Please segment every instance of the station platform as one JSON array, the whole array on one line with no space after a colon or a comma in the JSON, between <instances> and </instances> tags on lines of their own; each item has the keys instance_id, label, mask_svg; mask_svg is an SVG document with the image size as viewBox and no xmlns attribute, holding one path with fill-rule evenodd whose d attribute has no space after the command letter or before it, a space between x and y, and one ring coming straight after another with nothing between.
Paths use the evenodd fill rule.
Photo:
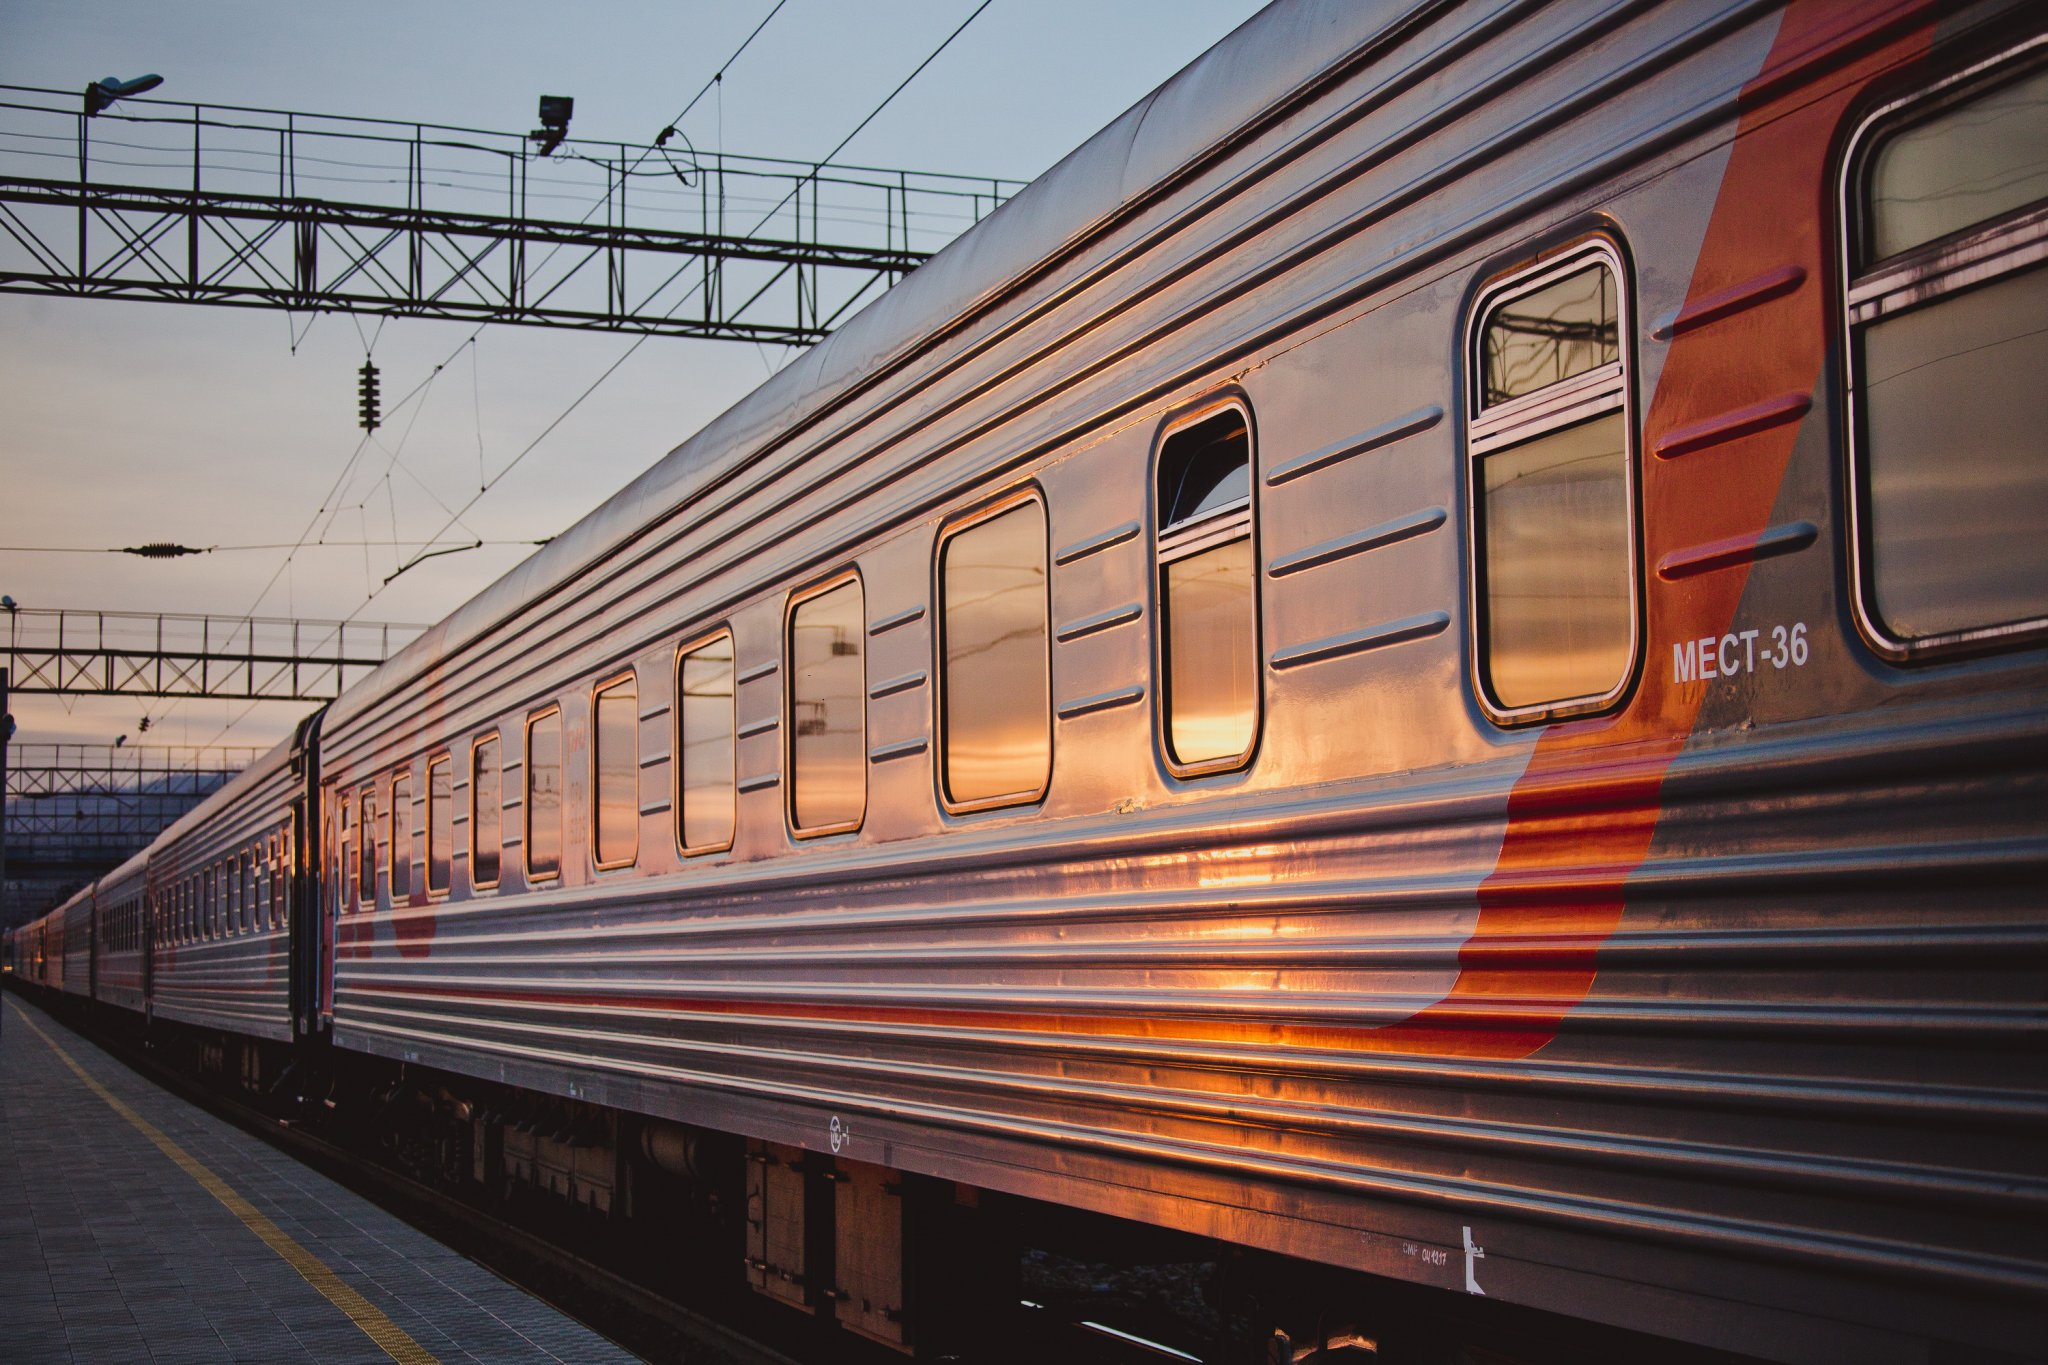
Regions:
<instances>
[{"instance_id":1,"label":"station platform","mask_svg":"<svg viewBox=\"0 0 2048 1365\"><path fill-rule=\"evenodd\" d=\"M27 1365L49 1362L265 1362L431 1365L435 1362L633 1362L636 1356L247 1133L164 1093L11 992L0 996L0 1292L0 1359Z\"/></svg>"}]
</instances>

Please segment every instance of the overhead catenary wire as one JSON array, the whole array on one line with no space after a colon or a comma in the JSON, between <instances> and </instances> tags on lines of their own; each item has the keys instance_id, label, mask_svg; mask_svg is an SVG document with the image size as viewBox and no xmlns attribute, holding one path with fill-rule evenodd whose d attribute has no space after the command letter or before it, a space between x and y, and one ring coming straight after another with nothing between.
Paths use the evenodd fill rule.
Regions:
<instances>
[{"instance_id":1,"label":"overhead catenary wire","mask_svg":"<svg viewBox=\"0 0 2048 1365\"><path fill-rule=\"evenodd\" d=\"M366 432L355 446L340 472L294 544L255 599L247 615L251 615L290 567L330 503L344 487L369 443L371 433ZM725 73L749 47L786 4L788 0L777 0L771 8L684 107L670 125L680 122L709 90L720 87ZM501 478L554 429L645 342L648 334L643 334L552 422L496 477ZM394 414L431 386L433 379L466 348L473 347L487 324L479 324L433 371L390 407ZM449 529L460 523L462 518L495 483L497 479L481 480L481 430L479 426L480 486L478 492L438 531L424 543L422 550L441 544ZM253 702L240 713L229 718L215 737L215 742L252 711L257 703ZM347 618L352 620L390 583L388 577L384 584L372 589ZM537 275L562 247L558 242L533 268L529 276ZM580 221L585 221L602 206L594 202L586 208ZM398 572L419 562L422 555L417 552ZM686 294L674 307L678 308L692 295ZM643 161L651 148L641 152Z\"/></svg>"},{"instance_id":2,"label":"overhead catenary wire","mask_svg":"<svg viewBox=\"0 0 2048 1365\"><path fill-rule=\"evenodd\" d=\"M0 553L31 554L123 554L151 558L166 558L203 554L326 548L358 548L365 544L382 547L396 543L387 539L365 541L321 539L305 542L281 542L187 546L164 542L154 542L140 546L120 547L28 545L0 545ZM491 546L534 546L548 544L553 536L530 539L465 539L459 544Z\"/></svg>"},{"instance_id":3,"label":"overhead catenary wire","mask_svg":"<svg viewBox=\"0 0 2048 1365\"><path fill-rule=\"evenodd\" d=\"M366 433L358 442L333 484L322 498L319 506L284 561L259 593L248 614L252 614L271 590L290 564L292 555L305 544L322 515L330 511L329 505L345 486L371 440L370 433ZM776 0L775 4L733 52L719 66L714 74L684 108L675 121L680 121L702 97L705 92L718 84L726 71L747 49L767 25L786 4L788 0ZM472 348L488 324L480 324L420 381L403 396L390 405L389 412L394 415L429 389L442 370L460 356L465 348ZM537 275L561 247L557 243L528 274ZM587 207L580 221L586 221L602 205L593 203ZM430 546L439 543L449 527L445 527L426 542ZM447 526L451 527L461 520L459 512ZM619 362L615 362L600 379L609 375ZM465 505L464 512L475 503L473 498L470 504ZM479 443L481 455L481 436L479 427ZM559 424L560 417L549 428Z\"/></svg>"},{"instance_id":4,"label":"overhead catenary wire","mask_svg":"<svg viewBox=\"0 0 2048 1365\"><path fill-rule=\"evenodd\" d=\"M439 541L468 511L517 466L648 340L652 333L643 333L555 418L455 513L428 543ZM840 152L881 113L987 9L994 0L983 0L820 161L825 163ZM389 574L349 616L361 611L391 582L427 557L418 553ZM773 218L797 192L794 187L756 223L756 228ZM670 315L696 294L695 286L669 309Z\"/></svg>"},{"instance_id":5,"label":"overhead catenary wire","mask_svg":"<svg viewBox=\"0 0 2048 1365\"><path fill-rule=\"evenodd\" d=\"M524 447L458 509L452 514L449 520L426 541L421 552L417 552L367 593L363 600L344 617L344 622L353 620L365 609L397 578L429 557L424 547L441 544L449 530L458 525L474 506L516 468L629 359L647 342L652 333L642 333ZM921 74L930 67L994 1L980 0L973 10L907 75L820 160L821 165L843 150L863 131ZM758 220L754 230L771 220L795 196L797 189L793 185L791 190ZM735 52L735 59L784 5L787 0L777 0L777 4ZM213 738L215 743L258 704L253 702L240 713L232 717ZM694 296L701 285L695 285L671 305L666 316L670 316ZM704 89L716 88L721 82L724 69L734 59L728 58ZM461 352L460 346L435 370L435 374ZM483 329L481 324L463 344L472 344ZM431 377L408 394L408 398L431 382ZM685 114L703 94L701 90L686 107ZM448 552L437 549L435 555ZM597 206L593 205L589 212L594 212Z\"/></svg>"}]
</instances>

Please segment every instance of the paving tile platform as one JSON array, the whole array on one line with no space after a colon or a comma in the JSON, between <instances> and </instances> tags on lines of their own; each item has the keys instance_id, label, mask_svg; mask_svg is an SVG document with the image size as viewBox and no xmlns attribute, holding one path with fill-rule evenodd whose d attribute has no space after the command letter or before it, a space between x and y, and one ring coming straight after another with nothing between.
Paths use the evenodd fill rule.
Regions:
<instances>
[{"instance_id":1,"label":"paving tile platform","mask_svg":"<svg viewBox=\"0 0 2048 1365\"><path fill-rule=\"evenodd\" d=\"M289 1365L569 1362L624 1365L637 1359L577 1322L268 1145L154 1087L11 991L0 1015L0 1358L18 1365L245 1361ZM52 1044L243 1203L239 1213L86 1083L60 1057Z\"/></svg>"}]
</instances>

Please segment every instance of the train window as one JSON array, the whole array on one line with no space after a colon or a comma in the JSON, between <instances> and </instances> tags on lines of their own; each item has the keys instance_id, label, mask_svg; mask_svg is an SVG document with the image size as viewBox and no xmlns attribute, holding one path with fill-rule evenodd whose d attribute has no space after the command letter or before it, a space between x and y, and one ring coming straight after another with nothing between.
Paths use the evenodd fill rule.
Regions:
<instances>
[{"instance_id":1,"label":"train window","mask_svg":"<svg viewBox=\"0 0 2048 1365\"><path fill-rule=\"evenodd\" d=\"M284 870L282 853L284 837L280 834L272 834L266 844L267 892L266 901L267 929L273 931L281 927L283 920L282 910L284 878Z\"/></svg>"},{"instance_id":2,"label":"train window","mask_svg":"<svg viewBox=\"0 0 2048 1365\"><path fill-rule=\"evenodd\" d=\"M1180 777L1238 768L1251 757L1259 722L1259 652L1253 540L1252 447L1249 411L1235 401L1176 422L1165 430L1156 461L1156 541L1162 729L1168 766Z\"/></svg>"},{"instance_id":3,"label":"train window","mask_svg":"<svg viewBox=\"0 0 2048 1365\"><path fill-rule=\"evenodd\" d=\"M793 827L802 836L857 830L865 814L866 778L863 641L865 630L864 596L859 578L848 574L791 601L786 645L789 681L786 726L790 771L789 813Z\"/></svg>"},{"instance_id":4,"label":"train window","mask_svg":"<svg viewBox=\"0 0 2048 1365\"><path fill-rule=\"evenodd\" d=\"M358 888L361 910L374 911L377 902L378 844L379 827L377 795L373 787L366 787L360 792L359 805L360 816L358 834L359 851L358 862Z\"/></svg>"},{"instance_id":5,"label":"train window","mask_svg":"<svg viewBox=\"0 0 2048 1365\"><path fill-rule=\"evenodd\" d=\"M242 904L239 922L241 932L252 932L261 927L259 903L257 899L257 871L254 851L246 848L240 856L240 875L242 887Z\"/></svg>"},{"instance_id":6,"label":"train window","mask_svg":"<svg viewBox=\"0 0 2048 1365\"><path fill-rule=\"evenodd\" d=\"M410 903L413 892L412 870L417 823L410 791L410 771L394 774L391 783L390 835L389 839L390 897L394 907Z\"/></svg>"},{"instance_id":7,"label":"train window","mask_svg":"<svg viewBox=\"0 0 2048 1365\"><path fill-rule=\"evenodd\" d=\"M1610 244L1596 240L1493 286L1479 300L1472 364L1481 379L1468 412L1476 671L1483 700L1498 721L1530 721L1605 709L1619 699L1630 677L1636 650L1636 550L1632 402L1626 355L1629 320L1622 261Z\"/></svg>"},{"instance_id":8,"label":"train window","mask_svg":"<svg viewBox=\"0 0 2048 1365\"><path fill-rule=\"evenodd\" d=\"M526 877L529 882L547 881L559 876L562 838L562 744L560 707L552 706L529 717L526 725L525 810L524 842Z\"/></svg>"},{"instance_id":9,"label":"train window","mask_svg":"<svg viewBox=\"0 0 2048 1365\"><path fill-rule=\"evenodd\" d=\"M731 632L723 630L711 638L679 652L677 668L677 836L682 853L694 855L726 850L732 846L736 824L736 798L734 650Z\"/></svg>"},{"instance_id":10,"label":"train window","mask_svg":"<svg viewBox=\"0 0 2048 1365\"><path fill-rule=\"evenodd\" d=\"M339 798L335 858L337 896L336 913L347 912L353 899L351 895L355 828L353 820L354 810L352 802L346 794Z\"/></svg>"},{"instance_id":11,"label":"train window","mask_svg":"<svg viewBox=\"0 0 2048 1365\"><path fill-rule=\"evenodd\" d=\"M1047 528L1044 504L1035 493L1012 497L945 534L939 545L939 685L942 792L949 810L965 811L1038 800L1050 779L1051 753L1049 604L1047 590Z\"/></svg>"},{"instance_id":12,"label":"train window","mask_svg":"<svg viewBox=\"0 0 2048 1365\"><path fill-rule=\"evenodd\" d=\"M431 758L427 767L426 796L426 871L427 889L430 895L444 895L450 890L454 815L450 755L444 753Z\"/></svg>"},{"instance_id":13,"label":"train window","mask_svg":"<svg viewBox=\"0 0 2048 1365\"><path fill-rule=\"evenodd\" d=\"M499 761L499 740L496 732L473 741L471 756L471 884L473 889L489 889L499 883L502 837L502 772Z\"/></svg>"},{"instance_id":14,"label":"train window","mask_svg":"<svg viewBox=\"0 0 2048 1365\"><path fill-rule=\"evenodd\" d=\"M614 869L632 865L637 855L639 816L638 709L636 678L631 672L599 686L593 694L593 856L598 869Z\"/></svg>"},{"instance_id":15,"label":"train window","mask_svg":"<svg viewBox=\"0 0 2048 1365\"><path fill-rule=\"evenodd\" d=\"M1997 58L1875 112L1858 130L1848 158L1844 189L1854 565L1859 623L1878 651L1897 661L2039 641L2048 631L2048 427L2048 334L2038 321L2048 310L2048 61L2048 40L2036 39L2020 58Z\"/></svg>"}]
</instances>

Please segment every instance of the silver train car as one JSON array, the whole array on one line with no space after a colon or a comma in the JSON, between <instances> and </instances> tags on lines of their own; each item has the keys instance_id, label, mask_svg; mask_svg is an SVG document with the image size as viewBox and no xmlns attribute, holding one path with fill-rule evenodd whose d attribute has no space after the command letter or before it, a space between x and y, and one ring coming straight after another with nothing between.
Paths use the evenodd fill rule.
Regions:
<instances>
[{"instance_id":1,"label":"silver train car","mask_svg":"<svg viewBox=\"0 0 2048 1365\"><path fill-rule=\"evenodd\" d=\"M632 1162L695 1170L724 1134L746 1182L745 1276L760 1290L912 1351L915 1229L891 1197L902 1178L1142 1223L1395 1283L1777 1361L2035 1359L2048 1335L2048 1072L2042 1047L2048 979L2048 481L2037 319L2048 285L2048 32L2040 9L2012 3L1351 3L1281 0L594 513L349 692L150 852L150 1007L158 1017L426 1074L475 1180L544 1187L610 1217L630 1214Z\"/></svg>"},{"instance_id":2,"label":"silver train car","mask_svg":"<svg viewBox=\"0 0 2048 1365\"><path fill-rule=\"evenodd\" d=\"M291 1040L289 918L293 840L291 821L292 749L288 743L265 755L165 831L149 850L148 881L157 909L148 1007L153 1017L237 1035L279 1041Z\"/></svg>"},{"instance_id":3,"label":"silver train car","mask_svg":"<svg viewBox=\"0 0 2048 1365\"><path fill-rule=\"evenodd\" d=\"M146 851L131 858L82 893L91 895L91 997L122 1010L142 1012L147 1006L149 953L145 951L144 919L148 900L147 875L150 857Z\"/></svg>"}]
</instances>

